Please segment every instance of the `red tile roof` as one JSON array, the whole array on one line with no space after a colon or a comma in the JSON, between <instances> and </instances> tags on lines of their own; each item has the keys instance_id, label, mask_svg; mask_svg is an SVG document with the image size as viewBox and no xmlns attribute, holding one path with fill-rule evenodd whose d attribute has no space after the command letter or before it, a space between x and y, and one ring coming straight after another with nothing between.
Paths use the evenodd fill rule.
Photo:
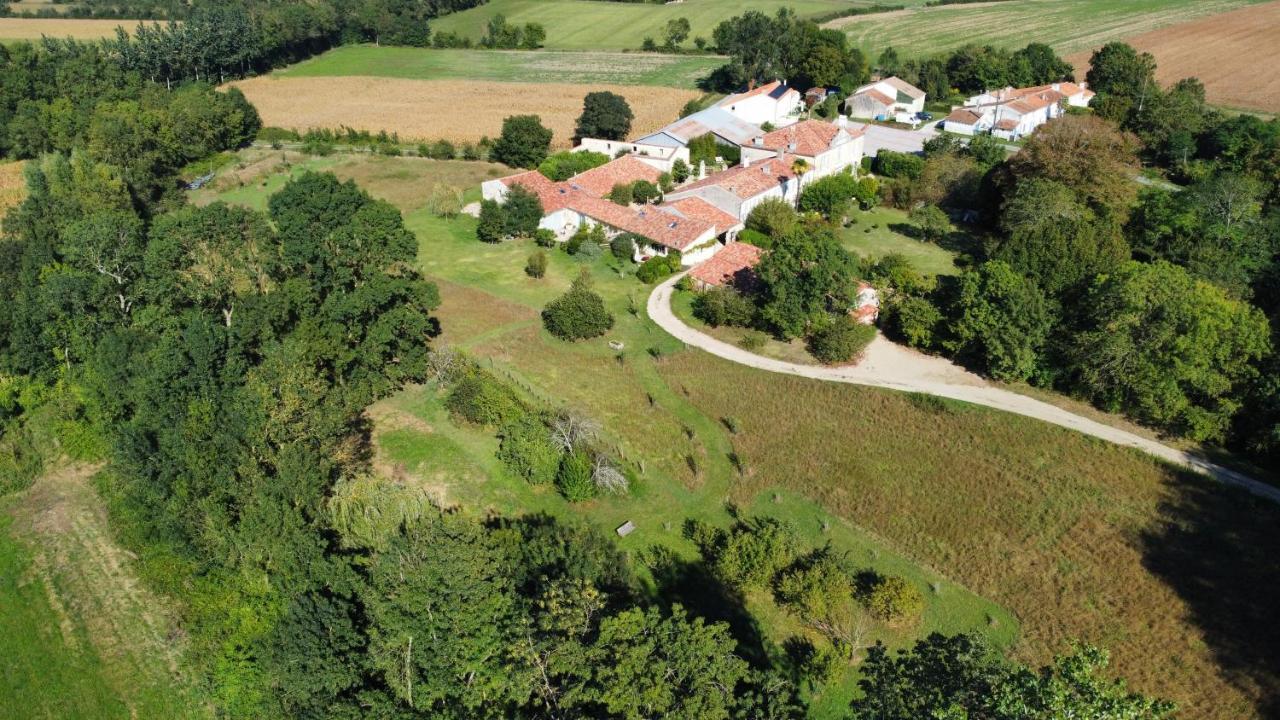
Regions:
<instances>
[{"instance_id":1,"label":"red tile roof","mask_svg":"<svg viewBox=\"0 0 1280 720\"><path fill-rule=\"evenodd\" d=\"M995 122L995 128L1003 130L1015 130L1018 125L1018 121L1013 119L1003 119Z\"/></svg>"},{"instance_id":2,"label":"red tile roof","mask_svg":"<svg viewBox=\"0 0 1280 720\"><path fill-rule=\"evenodd\" d=\"M954 123L973 126L977 124L982 118L982 113L972 108L964 107L954 109L946 118L944 122L948 124Z\"/></svg>"},{"instance_id":3,"label":"red tile roof","mask_svg":"<svg viewBox=\"0 0 1280 720\"><path fill-rule=\"evenodd\" d=\"M638 180L645 180L657 185L660 170L634 157L628 155L613 160L605 164L579 174L566 181L569 186L597 197L604 197L618 184L630 184Z\"/></svg>"},{"instance_id":4,"label":"red tile roof","mask_svg":"<svg viewBox=\"0 0 1280 720\"><path fill-rule=\"evenodd\" d=\"M754 162L749 166L739 165L680 188L680 192L711 186L719 187L743 199L752 198L780 185L784 181L796 178L791 168L796 156L784 154L779 158L771 158Z\"/></svg>"},{"instance_id":5,"label":"red tile roof","mask_svg":"<svg viewBox=\"0 0 1280 720\"><path fill-rule=\"evenodd\" d=\"M895 99L884 94L873 88L857 94L868 96L872 98L881 104L887 106L891 106L895 103Z\"/></svg>"},{"instance_id":6,"label":"red tile roof","mask_svg":"<svg viewBox=\"0 0 1280 720\"><path fill-rule=\"evenodd\" d=\"M689 274L692 278L711 286L718 286L731 283L740 272L753 268L759 263L763 251L759 247L743 242L731 242L719 250L716 254L693 269Z\"/></svg>"},{"instance_id":7,"label":"red tile roof","mask_svg":"<svg viewBox=\"0 0 1280 720\"><path fill-rule=\"evenodd\" d=\"M831 144L840 132L840 128L834 124L815 120L806 120L768 133L763 136L763 148L774 150L781 149L799 155L813 157L829 149ZM856 132L864 133L865 129L861 128Z\"/></svg>"},{"instance_id":8,"label":"red tile roof","mask_svg":"<svg viewBox=\"0 0 1280 720\"><path fill-rule=\"evenodd\" d=\"M560 185L550 180L535 169L499 179L507 188L517 184L537 195L542 204L544 213L551 213L566 206L565 191Z\"/></svg>"},{"instance_id":9,"label":"red tile roof","mask_svg":"<svg viewBox=\"0 0 1280 720\"><path fill-rule=\"evenodd\" d=\"M721 234L743 224L739 219L698 197L689 197L660 204L658 209L670 212L674 211L683 216L715 225L717 234Z\"/></svg>"},{"instance_id":10,"label":"red tile roof","mask_svg":"<svg viewBox=\"0 0 1280 720\"><path fill-rule=\"evenodd\" d=\"M800 93L793 88L786 87L784 83L780 81L775 81L770 83L764 84L742 93L731 95L720 101L718 105L724 107L763 94L768 94L779 98L791 93L795 93L798 97Z\"/></svg>"}]
</instances>

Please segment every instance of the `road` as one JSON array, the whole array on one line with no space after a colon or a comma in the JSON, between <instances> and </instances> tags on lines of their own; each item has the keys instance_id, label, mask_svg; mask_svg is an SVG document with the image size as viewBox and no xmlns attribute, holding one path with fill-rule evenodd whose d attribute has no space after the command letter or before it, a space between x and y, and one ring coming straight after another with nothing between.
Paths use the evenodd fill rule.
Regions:
<instances>
[{"instance_id":1,"label":"road","mask_svg":"<svg viewBox=\"0 0 1280 720\"><path fill-rule=\"evenodd\" d=\"M1195 455L1073 413L1062 408L994 386L981 377L964 370L944 359L917 353L878 336L859 363L852 366L837 367L802 365L763 357L716 339L685 324L671 312L670 302L674 286L682 274L659 285L648 298L647 313L660 327L681 341L727 360L762 370L820 380L848 383L931 395L976 404L1033 418L1064 427L1119 445L1135 448L1168 462L1185 467L1280 504L1280 489L1264 483Z\"/></svg>"},{"instance_id":2,"label":"road","mask_svg":"<svg viewBox=\"0 0 1280 720\"><path fill-rule=\"evenodd\" d=\"M864 144L863 153L867 156L876 156L880 150L885 149L906 153L916 153L922 151L924 142L937 134L936 123L932 123L914 131L887 127L879 125L850 122L850 128L865 128Z\"/></svg>"}]
</instances>

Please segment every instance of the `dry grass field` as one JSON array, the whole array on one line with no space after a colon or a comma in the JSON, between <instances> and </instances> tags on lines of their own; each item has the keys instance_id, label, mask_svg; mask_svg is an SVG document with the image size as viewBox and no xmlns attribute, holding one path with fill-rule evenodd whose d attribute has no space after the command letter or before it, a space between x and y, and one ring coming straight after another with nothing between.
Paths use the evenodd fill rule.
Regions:
<instances>
[{"instance_id":1,"label":"dry grass field","mask_svg":"<svg viewBox=\"0 0 1280 720\"><path fill-rule=\"evenodd\" d=\"M485 136L496 138L500 133L503 119L508 115L537 114L554 133L553 146L568 148L584 96L590 91L609 90L625 96L636 113L632 134L651 131L675 119L686 102L700 96L698 91L670 88L610 85L542 84L466 81L427 81L364 77L332 77L298 78L266 76L235 83L258 109L266 125L298 129L347 126L374 131L398 132L403 139L446 139L457 142L475 142Z\"/></svg>"},{"instance_id":2,"label":"dry grass field","mask_svg":"<svg viewBox=\"0 0 1280 720\"><path fill-rule=\"evenodd\" d=\"M1178 473L1145 456L1036 422L933 399L760 373L698 352L665 357L658 365L662 377L710 417L734 417L739 427L733 445L752 471L733 488L731 499L743 502L775 484L807 495L835 514L868 529L918 561L931 566L1015 612L1022 625L1017 654L1041 663L1077 638L1111 648L1115 669L1138 689L1175 699L1184 718L1274 717L1280 690L1280 633L1270 619L1272 598L1260 588L1280 585L1278 507Z\"/></svg>"},{"instance_id":3,"label":"dry grass field","mask_svg":"<svg viewBox=\"0 0 1280 720\"><path fill-rule=\"evenodd\" d=\"M0 18L0 41L37 40L44 36L63 38L69 37L77 39L90 40L115 36L117 26L123 26L128 30L136 25L138 21L128 20L33 18Z\"/></svg>"},{"instance_id":4,"label":"dry grass field","mask_svg":"<svg viewBox=\"0 0 1280 720\"><path fill-rule=\"evenodd\" d=\"M21 202L25 195L25 183L23 175L24 161L0 163L0 217L4 214L7 210Z\"/></svg>"},{"instance_id":5,"label":"dry grass field","mask_svg":"<svg viewBox=\"0 0 1280 720\"><path fill-rule=\"evenodd\" d=\"M1158 64L1157 78L1165 86L1185 77L1198 77L1205 85L1208 100L1218 106L1280 113L1280 73L1273 70L1280 59L1280 2L1271 2L1182 23L1125 38L1126 42L1143 51L1153 54ZM1082 78L1087 69L1091 51L1084 51L1068 57Z\"/></svg>"}]
</instances>

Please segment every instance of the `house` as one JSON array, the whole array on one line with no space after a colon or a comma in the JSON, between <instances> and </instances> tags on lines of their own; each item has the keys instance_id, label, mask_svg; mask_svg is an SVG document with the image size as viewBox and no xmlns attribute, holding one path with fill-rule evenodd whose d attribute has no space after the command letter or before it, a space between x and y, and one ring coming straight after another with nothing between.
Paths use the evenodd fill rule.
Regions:
<instances>
[{"instance_id":1,"label":"house","mask_svg":"<svg viewBox=\"0 0 1280 720\"><path fill-rule=\"evenodd\" d=\"M740 287L750 284L753 280L753 270L760 261L763 253L761 248L744 242L732 242L717 251L713 256L690 271L689 276L695 289L702 290L723 286L736 286Z\"/></svg>"},{"instance_id":2,"label":"house","mask_svg":"<svg viewBox=\"0 0 1280 720\"><path fill-rule=\"evenodd\" d=\"M641 206L622 206L604 198L615 184L624 184L643 179L656 183L658 170L632 156L623 156L603 165L579 174L563 182L553 182L537 171L529 171L482 183L482 198L502 202L512 186L518 185L538 196L543 208L543 215L538 228L550 230L563 241L583 226L602 225L610 237L623 233L632 233L643 238L636 251L636 260L642 260L657 255L665 256L672 250L681 251L683 264L692 265L712 257L719 245L720 238L731 240L742 227L738 219L701 200Z\"/></svg>"},{"instance_id":3,"label":"house","mask_svg":"<svg viewBox=\"0 0 1280 720\"><path fill-rule=\"evenodd\" d=\"M1030 134L1038 127L1064 114L1067 107L1087 107L1094 95L1086 86L1067 82L1024 88L1008 87L974 96L966 100L964 107L976 113L989 113L990 117L985 128L974 126L975 130L986 129L996 136L1004 139L1015 140ZM962 114L954 125L949 117L945 125L948 130L965 133Z\"/></svg>"},{"instance_id":4,"label":"house","mask_svg":"<svg viewBox=\"0 0 1280 720\"><path fill-rule=\"evenodd\" d=\"M779 198L794 204L799 194L800 179L792 168L796 157L779 150L772 156L764 160L753 159L748 155L743 155L741 164L681 187L666 196L668 202L690 197L699 197L728 215L744 221L755 206L769 198Z\"/></svg>"},{"instance_id":5,"label":"house","mask_svg":"<svg viewBox=\"0 0 1280 720\"><path fill-rule=\"evenodd\" d=\"M868 283L860 282L853 309L850 311L850 315L860 324L871 325L877 321L880 307L880 301L878 291Z\"/></svg>"},{"instance_id":6,"label":"house","mask_svg":"<svg viewBox=\"0 0 1280 720\"><path fill-rule=\"evenodd\" d=\"M861 162L865 127L851 128L842 115L833 123L815 120L806 120L757 136L741 149L742 156L753 161L764 160L781 152L806 160L810 169L804 178L813 179L832 174L857 165Z\"/></svg>"},{"instance_id":7,"label":"house","mask_svg":"<svg viewBox=\"0 0 1280 720\"><path fill-rule=\"evenodd\" d=\"M823 103L830 97L838 93L838 88L834 89L820 86L816 86L811 88L804 93L804 103L807 108L812 108Z\"/></svg>"},{"instance_id":8,"label":"house","mask_svg":"<svg viewBox=\"0 0 1280 720\"><path fill-rule=\"evenodd\" d=\"M955 109L944 119L942 126L946 131L969 136L989 132L995 124L994 111L989 107L960 107Z\"/></svg>"},{"instance_id":9,"label":"house","mask_svg":"<svg viewBox=\"0 0 1280 720\"><path fill-rule=\"evenodd\" d=\"M889 119L899 115L914 116L924 110L926 95L924 91L896 77L889 77L858 88L844 103L846 114L860 118Z\"/></svg>"},{"instance_id":10,"label":"house","mask_svg":"<svg viewBox=\"0 0 1280 720\"><path fill-rule=\"evenodd\" d=\"M756 87L746 92L728 96L715 106L748 123L759 125L769 124L778 127L795 122L804 109L804 101L800 92L787 85L785 81L776 81Z\"/></svg>"},{"instance_id":11,"label":"house","mask_svg":"<svg viewBox=\"0 0 1280 720\"><path fill-rule=\"evenodd\" d=\"M689 161L688 145L692 140L709 134L721 145L738 147L745 144L763 132L759 124L752 124L717 105L679 119L656 131L633 141L637 152L658 155L665 153L673 153L673 157L679 157L678 152L683 151L683 160ZM583 140L584 148L588 142L603 142Z\"/></svg>"}]
</instances>

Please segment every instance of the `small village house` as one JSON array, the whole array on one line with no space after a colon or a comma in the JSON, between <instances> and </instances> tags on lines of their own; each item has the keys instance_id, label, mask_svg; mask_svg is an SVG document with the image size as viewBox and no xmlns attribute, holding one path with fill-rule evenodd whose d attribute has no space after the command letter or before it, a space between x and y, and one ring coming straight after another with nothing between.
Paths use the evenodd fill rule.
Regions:
<instances>
[{"instance_id":1,"label":"small village house","mask_svg":"<svg viewBox=\"0 0 1280 720\"><path fill-rule=\"evenodd\" d=\"M924 91L896 77L889 77L860 87L844 102L845 112L852 117L882 120L897 119L904 122L910 122L916 115L924 110L926 95Z\"/></svg>"},{"instance_id":2,"label":"small village house","mask_svg":"<svg viewBox=\"0 0 1280 720\"><path fill-rule=\"evenodd\" d=\"M806 161L810 169L805 180L820 178L856 166L861 162L865 132L864 127L850 128L842 115L835 123L813 120L806 120L756 137L741 149L742 157L755 161L765 160L781 151Z\"/></svg>"}]
</instances>

